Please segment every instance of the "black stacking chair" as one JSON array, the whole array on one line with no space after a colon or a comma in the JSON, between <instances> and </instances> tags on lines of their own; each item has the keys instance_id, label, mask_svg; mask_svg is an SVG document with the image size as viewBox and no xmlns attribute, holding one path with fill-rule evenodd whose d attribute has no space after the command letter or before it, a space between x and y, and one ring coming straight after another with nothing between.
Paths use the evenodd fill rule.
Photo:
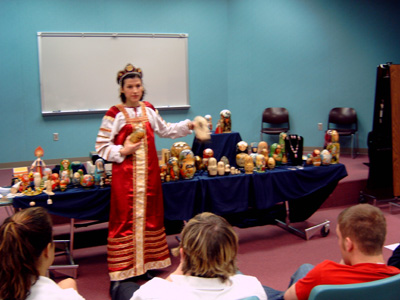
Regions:
<instances>
[{"instance_id":1,"label":"black stacking chair","mask_svg":"<svg viewBox=\"0 0 400 300\"><path fill-rule=\"evenodd\" d=\"M263 134L278 135L282 132L288 132L290 128L289 118L289 114L287 109L282 107L269 107L264 110L262 116L260 140L263 140Z\"/></svg>"}]
</instances>

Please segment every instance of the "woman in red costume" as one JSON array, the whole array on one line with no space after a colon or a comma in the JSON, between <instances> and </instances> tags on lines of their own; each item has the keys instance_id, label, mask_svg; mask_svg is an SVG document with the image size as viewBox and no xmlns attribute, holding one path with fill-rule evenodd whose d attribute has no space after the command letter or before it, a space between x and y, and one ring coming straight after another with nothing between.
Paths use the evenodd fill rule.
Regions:
<instances>
[{"instance_id":1,"label":"woman in red costume","mask_svg":"<svg viewBox=\"0 0 400 300\"><path fill-rule=\"evenodd\" d=\"M161 137L176 138L185 136L191 133L194 125L189 119L178 123L166 123L150 103L141 101L144 95L144 89L142 81L143 72L129 63L125 69L118 73L117 81L120 86L120 96L122 104L111 107L103 118L96 142L96 150L103 159L113 162L108 242L108 265L111 282L119 281L144 274L149 270L154 269L164 268L171 265L163 220L164 215L161 183L157 152L155 146L154 133ZM131 134L140 133L138 139L131 138Z\"/></svg>"}]
</instances>

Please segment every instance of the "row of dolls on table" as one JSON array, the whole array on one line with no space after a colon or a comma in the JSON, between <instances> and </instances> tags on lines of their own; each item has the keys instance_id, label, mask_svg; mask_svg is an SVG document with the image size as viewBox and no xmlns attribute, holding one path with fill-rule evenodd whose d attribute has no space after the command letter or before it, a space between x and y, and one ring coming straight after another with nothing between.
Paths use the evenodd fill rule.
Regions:
<instances>
[{"instance_id":1,"label":"row of dolls on table","mask_svg":"<svg viewBox=\"0 0 400 300\"><path fill-rule=\"evenodd\" d=\"M207 170L209 176L213 176L230 174L232 175L240 173L242 168L246 174L251 174L255 172L264 172L275 168L276 166L288 164L294 166L299 166L303 165L303 148L304 140L301 136L294 134L281 133L279 137L279 142L272 144L269 149L267 142L251 143L250 148L247 142L241 140L236 146L236 164L237 168L231 165L227 157L223 156L218 162L214 156L214 151L210 148L203 150L203 157L195 156L190 147L186 142L177 142L173 144L170 150L163 148L160 164L160 174L162 182L176 181L180 179L192 179L196 171L203 170ZM326 132L324 150L316 149L307 156L306 163L316 166L333 164L339 162L339 154L340 146L338 141L339 136L335 130L331 130Z\"/></svg>"},{"instance_id":2,"label":"row of dolls on table","mask_svg":"<svg viewBox=\"0 0 400 300\"><path fill-rule=\"evenodd\" d=\"M87 187L91 187L96 184L103 185L111 184L111 177L105 173L104 160L100 159L96 161L94 174L85 174L87 170L78 169L74 172L74 166L78 167L81 166L81 162L75 162L71 163L68 159L63 159L60 164L58 172L48 168L42 158L44 151L40 145L35 151L36 160L31 165L29 172L27 168L22 168L22 171L13 173L12 184L9 197L19 194L31 196L37 195L43 192L52 195L54 194L53 190L58 190L65 191L68 186L78 187L80 186Z\"/></svg>"}]
</instances>

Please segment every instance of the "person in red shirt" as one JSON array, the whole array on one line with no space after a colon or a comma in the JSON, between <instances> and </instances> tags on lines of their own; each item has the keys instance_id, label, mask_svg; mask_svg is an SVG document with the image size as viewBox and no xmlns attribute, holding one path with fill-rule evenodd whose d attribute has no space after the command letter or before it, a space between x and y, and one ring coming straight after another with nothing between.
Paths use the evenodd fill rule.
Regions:
<instances>
[{"instance_id":1,"label":"person in red shirt","mask_svg":"<svg viewBox=\"0 0 400 300\"><path fill-rule=\"evenodd\" d=\"M338 237L338 242L341 253L342 259L340 263L327 260L317 265L313 268L302 278L290 286L284 295L284 300L308 299L310 293L314 286L325 284L347 284L367 282L386 278L400 273L400 270L392 266L387 266L384 261L382 250L386 235L386 221L384 216L380 209L368 204L359 204L348 208L341 212L338 217L338 224L336 228L336 232Z\"/></svg>"}]
</instances>

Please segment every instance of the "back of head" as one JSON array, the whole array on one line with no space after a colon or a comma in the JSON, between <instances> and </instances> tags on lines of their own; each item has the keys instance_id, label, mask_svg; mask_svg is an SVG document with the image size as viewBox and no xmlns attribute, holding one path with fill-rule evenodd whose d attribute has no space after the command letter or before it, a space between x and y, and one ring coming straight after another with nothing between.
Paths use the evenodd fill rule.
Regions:
<instances>
[{"instance_id":1,"label":"back of head","mask_svg":"<svg viewBox=\"0 0 400 300\"><path fill-rule=\"evenodd\" d=\"M338 221L339 229L343 239L344 238L348 237L357 244L361 252L366 255L377 255L382 253L382 248L384 244L386 236L386 221L384 216L380 209L369 204L360 204L353 206L346 209L339 214Z\"/></svg>"},{"instance_id":2,"label":"back of head","mask_svg":"<svg viewBox=\"0 0 400 300\"><path fill-rule=\"evenodd\" d=\"M0 299L4 300L11 299L25 299L29 292L31 286L37 279L39 275L38 269L39 259L42 252L52 240L52 223L49 215L45 209L40 207L25 209L6 219L0 228Z\"/></svg>"},{"instance_id":3,"label":"back of head","mask_svg":"<svg viewBox=\"0 0 400 300\"><path fill-rule=\"evenodd\" d=\"M191 219L185 226L182 232L182 239L180 247L183 248L184 254L183 269L183 273L187 275L209 278L219 278L224 282L231 276L235 274L237 270L236 265L236 259L238 248L238 238L231 225L222 217L209 213L202 213Z\"/></svg>"}]
</instances>

